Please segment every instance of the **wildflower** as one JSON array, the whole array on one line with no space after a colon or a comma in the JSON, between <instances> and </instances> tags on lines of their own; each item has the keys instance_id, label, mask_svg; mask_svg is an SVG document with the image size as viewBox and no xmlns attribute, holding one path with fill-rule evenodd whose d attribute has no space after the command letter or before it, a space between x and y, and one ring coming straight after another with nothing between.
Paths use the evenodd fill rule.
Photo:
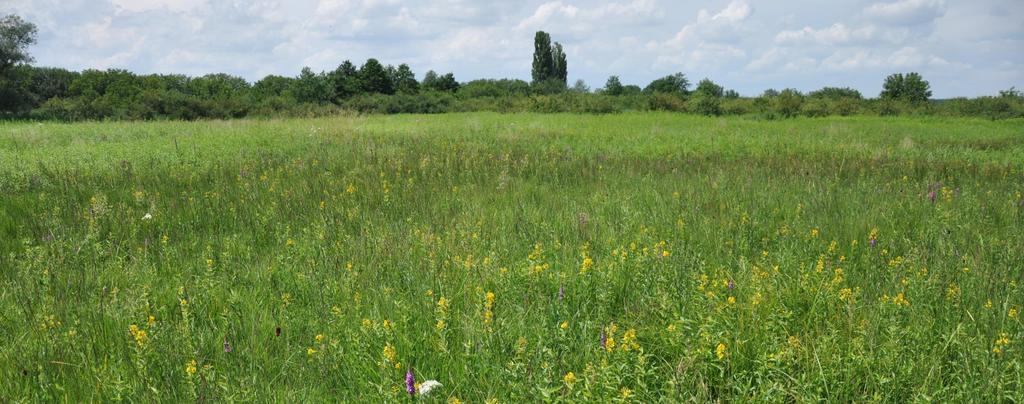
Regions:
<instances>
[{"instance_id":1,"label":"wildflower","mask_svg":"<svg viewBox=\"0 0 1024 404\"><path fill-rule=\"evenodd\" d=\"M325 337L323 334L317 334L315 337L316 342L318 343L322 343Z\"/></svg>"},{"instance_id":2,"label":"wildflower","mask_svg":"<svg viewBox=\"0 0 1024 404\"><path fill-rule=\"evenodd\" d=\"M417 390L419 394L423 395L427 395L432 391L439 388L444 387L441 383L435 380L427 380L420 384ZM408 373L407 375L407 383L408 381Z\"/></svg>"},{"instance_id":3,"label":"wildflower","mask_svg":"<svg viewBox=\"0 0 1024 404\"><path fill-rule=\"evenodd\" d=\"M671 324L667 326L666 331L670 333L674 333L676 331L676 327L675 324Z\"/></svg>"},{"instance_id":4,"label":"wildflower","mask_svg":"<svg viewBox=\"0 0 1024 404\"><path fill-rule=\"evenodd\" d=\"M727 300L727 303L730 305L734 305L736 302L736 298L733 296L729 296Z\"/></svg>"},{"instance_id":5,"label":"wildflower","mask_svg":"<svg viewBox=\"0 0 1024 404\"><path fill-rule=\"evenodd\" d=\"M389 343L384 346L382 354L387 362L395 362L397 357L396 351L394 347Z\"/></svg>"},{"instance_id":6,"label":"wildflower","mask_svg":"<svg viewBox=\"0 0 1024 404\"><path fill-rule=\"evenodd\" d=\"M602 349L605 349L607 344L607 337L603 329L600 334L599 341L600 339L600 345Z\"/></svg>"},{"instance_id":7,"label":"wildflower","mask_svg":"<svg viewBox=\"0 0 1024 404\"><path fill-rule=\"evenodd\" d=\"M848 288L842 288L839 293L839 297L841 301L850 301L852 298L852 289Z\"/></svg>"},{"instance_id":8,"label":"wildflower","mask_svg":"<svg viewBox=\"0 0 1024 404\"><path fill-rule=\"evenodd\" d=\"M462 403L459 399L455 397L452 397L447 400L447 403L450 404L462 404Z\"/></svg>"},{"instance_id":9,"label":"wildflower","mask_svg":"<svg viewBox=\"0 0 1024 404\"><path fill-rule=\"evenodd\" d=\"M1009 335L1005 333L1000 333L1000 337L994 341L994 346L992 350L993 353L1000 354L1002 353L1004 348L1010 344Z\"/></svg>"},{"instance_id":10,"label":"wildflower","mask_svg":"<svg viewBox=\"0 0 1024 404\"><path fill-rule=\"evenodd\" d=\"M139 347L143 347L146 343L148 339L147 332L141 329L135 324L131 324L129 327L129 331L136 343Z\"/></svg>"},{"instance_id":11,"label":"wildflower","mask_svg":"<svg viewBox=\"0 0 1024 404\"><path fill-rule=\"evenodd\" d=\"M233 350L232 346L230 344L226 338L225 337L223 345L223 349L225 353L231 353Z\"/></svg>"},{"instance_id":12,"label":"wildflower","mask_svg":"<svg viewBox=\"0 0 1024 404\"><path fill-rule=\"evenodd\" d=\"M569 372L564 375L563 380L566 385L571 389L577 380L577 379L573 372Z\"/></svg>"},{"instance_id":13,"label":"wildflower","mask_svg":"<svg viewBox=\"0 0 1024 404\"><path fill-rule=\"evenodd\" d=\"M414 396L416 392L415 377L411 369L408 369L405 377L406 387L407 392L410 396Z\"/></svg>"},{"instance_id":14,"label":"wildflower","mask_svg":"<svg viewBox=\"0 0 1024 404\"><path fill-rule=\"evenodd\" d=\"M569 329L569 325L568 321L563 321L560 325L559 327L563 330L567 330Z\"/></svg>"},{"instance_id":15,"label":"wildflower","mask_svg":"<svg viewBox=\"0 0 1024 404\"><path fill-rule=\"evenodd\" d=\"M801 345L801 343L800 339L796 336L789 336L787 341L790 347L794 349L799 349Z\"/></svg>"},{"instance_id":16,"label":"wildflower","mask_svg":"<svg viewBox=\"0 0 1024 404\"><path fill-rule=\"evenodd\" d=\"M155 318L153 315L149 315L147 321L147 325L149 326L153 326L155 323Z\"/></svg>"},{"instance_id":17,"label":"wildflower","mask_svg":"<svg viewBox=\"0 0 1024 404\"><path fill-rule=\"evenodd\" d=\"M153 217L150 213L146 213L142 218L143 221L147 221L152 219Z\"/></svg>"},{"instance_id":18,"label":"wildflower","mask_svg":"<svg viewBox=\"0 0 1024 404\"><path fill-rule=\"evenodd\" d=\"M306 350L307 355L311 356L315 354L317 352L314 348L310 347Z\"/></svg>"},{"instance_id":19,"label":"wildflower","mask_svg":"<svg viewBox=\"0 0 1024 404\"><path fill-rule=\"evenodd\" d=\"M637 342L636 330L631 328L626 331L623 335L622 340L622 350L627 351L634 349L638 349L641 347Z\"/></svg>"},{"instance_id":20,"label":"wildflower","mask_svg":"<svg viewBox=\"0 0 1024 404\"><path fill-rule=\"evenodd\" d=\"M197 371L197 363L195 359L192 360L186 364L185 369L185 373L190 377L194 375Z\"/></svg>"},{"instance_id":21,"label":"wildflower","mask_svg":"<svg viewBox=\"0 0 1024 404\"><path fill-rule=\"evenodd\" d=\"M893 304L894 304L898 306L909 306L910 304L908 300L906 300L906 299L903 292L899 292L892 300Z\"/></svg>"},{"instance_id":22,"label":"wildflower","mask_svg":"<svg viewBox=\"0 0 1024 404\"><path fill-rule=\"evenodd\" d=\"M1019 313L1017 308L1010 308L1008 312L1008 317L1012 319L1014 319L1018 318Z\"/></svg>"},{"instance_id":23,"label":"wildflower","mask_svg":"<svg viewBox=\"0 0 1024 404\"><path fill-rule=\"evenodd\" d=\"M723 360L728 354L726 345L723 343L719 343L716 348L715 351L716 355L719 360Z\"/></svg>"},{"instance_id":24,"label":"wildflower","mask_svg":"<svg viewBox=\"0 0 1024 404\"><path fill-rule=\"evenodd\" d=\"M439 330L444 330L446 327L446 322L442 319L438 319L435 325L436 329Z\"/></svg>"},{"instance_id":25,"label":"wildflower","mask_svg":"<svg viewBox=\"0 0 1024 404\"><path fill-rule=\"evenodd\" d=\"M729 290L733 290L735 286L735 283L731 279L727 281L727 287Z\"/></svg>"},{"instance_id":26,"label":"wildflower","mask_svg":"<svg viewBox=\"0 0 1024 404\"><path fill-rule=\"evenodd\" d=\"M633 395L633 391L626 387L624 387L620 389L620 396L623 400L627 400L628 399Z\"/></svg>"},{"instance_id":27,"label":"wildflower","mask_svg":"<svg viewBox=\"0 0 1024 404\"><path fill-rule=\"evenodd\" d=\"M992 300L990 299L988 299L984 306L987 309L991 309L993 306Z\"/></svg>"}]
</instances>

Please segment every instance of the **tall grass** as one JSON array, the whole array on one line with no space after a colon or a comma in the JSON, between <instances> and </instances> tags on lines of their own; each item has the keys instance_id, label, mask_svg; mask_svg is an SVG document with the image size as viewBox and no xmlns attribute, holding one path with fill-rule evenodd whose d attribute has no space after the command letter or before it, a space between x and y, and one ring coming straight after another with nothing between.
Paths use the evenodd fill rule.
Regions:
<instances>
[{"instance_id":1,"label":"tall grass","mask_svg":"<svg viewBox=\"0 0 1024 404\"><path fill-rule=\"evenodd\" d=\"M407 401L405 375L438 380L445 386L420 399L431 401L766 401L1024 401L1024 330L1019 315L1024 303L1024 138L1020 122L930 118L841 118L768 121L640 113L600 116L472 113L431 116L410 115L261 121L43 124L0 124L0 401Z\"/></svg>"}]
</instances>

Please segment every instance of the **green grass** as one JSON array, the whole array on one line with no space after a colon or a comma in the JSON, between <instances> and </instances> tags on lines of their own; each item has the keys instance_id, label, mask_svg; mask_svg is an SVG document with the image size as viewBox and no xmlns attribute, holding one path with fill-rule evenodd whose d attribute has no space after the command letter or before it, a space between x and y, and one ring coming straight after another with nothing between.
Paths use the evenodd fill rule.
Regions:
<instances>
[{"instance_id":1,"label":"green grass","mask_svg":"<svg viewBox=\"0 0 1024 404\"><path fill-rule=\"evenodd\" d=\"M445 385L426 401L504 402L565 401L744 401L1024 401L1024 327L1018 314L1024 306L1024 122L926 118L839 118L772 121L643 113L600 116L471 114L344 117L315 120L48 124L0 123L0 401L408 401L403 377L411 366L418 381L434 378Z\"/></svg>"}]
</instances>

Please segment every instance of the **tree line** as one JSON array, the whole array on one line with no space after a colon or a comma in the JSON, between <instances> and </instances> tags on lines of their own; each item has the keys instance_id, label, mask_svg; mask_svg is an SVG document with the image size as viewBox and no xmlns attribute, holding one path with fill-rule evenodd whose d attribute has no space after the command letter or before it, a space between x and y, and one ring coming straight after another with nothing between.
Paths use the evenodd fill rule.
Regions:
<instances>
[{"instance_id":1,"label":"tree line","mask_svg":"<svg viewBox=\"0 0 1024 404\"><path fill-rule=\"evenodd\" d=\"M610 113L631 110L663 110L708 115L755 115L770 119L787 117L868 114L882 115L919 114L961 116L982 116L994 119L1024 117L1024 95L1012 88L996 96L932 101L929 83L916 72L888 75L877 98L869 99L853 88L828 87L805 94L793 89L767 90L757 97L742 97L705 77L693 87L685 74L676 72L654 80L643 87L623 83L618 76L610 76L601 88L592 91L581 79L568 87L568 62L563 46L543 31L536 32L530 82L516 79L485 79L460 82L450 73L426 72L420 80L408 64L386 65L371 57L359 66L346 60L332 70L317 72L305 67L294 77L269 75L251 84L245 78L222 73L193 77L176 74L137 74L121 69L72 71L58 68L32 66L33 59L26 49L35 42L36 26L14 15L0 18L0 118L58 120L150 119L222 119L255 116L311 116L331 114L346 110L367 113L436 113L469 111Z\"/></svg>"}]
</instances>

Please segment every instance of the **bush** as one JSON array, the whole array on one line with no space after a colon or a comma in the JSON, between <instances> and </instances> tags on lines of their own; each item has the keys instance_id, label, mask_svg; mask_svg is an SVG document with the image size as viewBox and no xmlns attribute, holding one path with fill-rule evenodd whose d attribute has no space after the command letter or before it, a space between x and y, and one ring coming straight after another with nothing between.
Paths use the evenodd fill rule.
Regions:
<instances>
[{"instance_id":1,"label":"bush","mask_svg":"<svg viewBox=\"0 0 1024 404\"><path fill-rule=\"evenodd\" d=\"M649 109L655 111L662 111L685 112L686 108L686 102L681 96L668 93L654 93L648 97Z\"/></svg>"},{"instance_id":2,"label":"bush","mask_svg":"<svg viewBox=\"0 0 1024 404\"><path fill-rule=\"evenodd\" d=\"M691 112L703 115L712 116L717 116L722 114L721 101L719 97L698 91L693 94L687 103Z\"/></svg>"}]
</instances>

